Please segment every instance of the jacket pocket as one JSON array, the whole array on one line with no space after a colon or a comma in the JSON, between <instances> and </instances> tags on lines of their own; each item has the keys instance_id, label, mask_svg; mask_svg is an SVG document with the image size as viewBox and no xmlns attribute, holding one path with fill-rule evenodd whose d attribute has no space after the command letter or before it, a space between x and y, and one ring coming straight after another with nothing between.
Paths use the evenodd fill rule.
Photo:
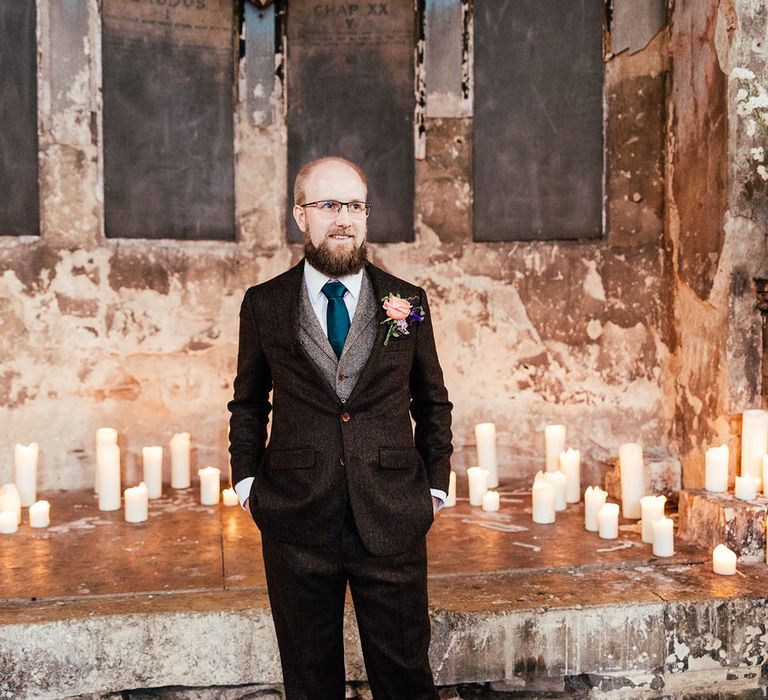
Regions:
<instances>
[{"instance_id":1,"label":"jacket pocket","mask_svg":"<svg viewBox=\"0 0 768 700\"><path fill-rule=\"evenodd\" d=\"M276 450L271 452L269 459L270 469L275 470L306 469L314 467L315 461L315 453L314 449L310 447L286 450Z\"/></svg>"},{"instance_id":2,"label":"jacket pocket","mask_svg":"<svg viewBox=\"0 0 768 700\"><path fill-rule=\"evenodd\" d=\"M384 469L410 469L421 465L421 458L418 452L415 448L380 448L380 466Z\"/></svg>"}]
</instances>

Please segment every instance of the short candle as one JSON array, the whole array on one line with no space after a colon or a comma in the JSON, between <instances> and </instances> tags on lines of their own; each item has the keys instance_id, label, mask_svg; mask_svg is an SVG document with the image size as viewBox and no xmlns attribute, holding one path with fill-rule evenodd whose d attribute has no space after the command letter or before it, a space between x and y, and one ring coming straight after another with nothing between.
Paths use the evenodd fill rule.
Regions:
<instances>
[{"instance_id":1,"label":"short candle","mask_svg":"<svg viewBox=\"0 0 768 700\"><path fill-rule=\"evenodd\" d=\"M30 526L34 528L42 528L50 526L50 503L46 500L40 500L31 505L29 510Z\"/></svg>"},{"instance_id":2,"label":"short candle","mask_svg":"<svg viewBox=\"0 0 768 700\"><path fill-rule=\"evenodd\" d=\"M0 511L0 534L10 534L14 533L18 530L18 526L16 514L16 511Z\"/></svg>"},{"instance_id":3,"label":"short candle","mask_svg":"<svg viewBox=\"0 0 768 700\"><path fill-rule=\"evenodd\" d=\"M616 539L618 536L619 505L615 503L606 503L597 511L598 529L599 537L603 539Z\"/></svg>"},{"instance_id":4,"label":"short candle","mask_svg":"<svg viewBox=\"0 0 768 700\"><path fill-rule=\"evenodd\" d=\"M715 447L707 449L705 455L705 489L710 492L727 492L728 478L729 450L728 445L724 444L719 447Z\"/></svg>"},{"instance_id":5,"label":"short candle","mask_svg":"<svg viewBox=\"0 0 768 700\"><path fill-rule=\"evenodd\" d=\"M20 495L15 483L9 483L0 487L0 511L12 511L16 516L17 525L21 523L21 504Z\"/></svg>"},{"instance_id":6,"label":"short candle","mask_svg":"<svg viewBox=\"0 0 768 700\"><path fill-rule=\"evenodd\" d=\"M555 522L556 515L555 502L555 490L553 484L543 476L543 472L539 472L534 480L532 488L532 521L538 524L550 524Z\"/></svg>"},{"instance_id":7,"label":"short candle","mask_svg":"<svg viewBox=\"0 0 768 700\"><path fill-rule=\"evenodd\" d=\"M713 570L715 574L724 575L732 575L736 574L737 555L724 544L718 544L713 551Z\"/></svg>"},{"instance_id":8,"label":"short candle","mask_svg":"<svg viewBox=\"0 0 768 700\"><path fill-rule=\"evenodd\" d=\"M664 509L666 500L666 496L643 496L641 500L642 526L642 541L651 544L654 542L652 523L660 519L664 516Z\"/></svg>"},{"instance_id":9,"label":"short candle","mask_svg":"<svg viewBox=\"0 0 768 700\"><path fill-rule=\"evenodd\" d=\"M673 521L669 518L662 516L661 518L652 522L653 538L653 555L657 557L669 557L674 555L674 538Z\"/></svg>"},{"instance_id":10,"label":"short candle","mask_svg":"<svg viewBox=\"0 0 768 700\"><path fill-rule=\"evenodd\" d=\"M735 497L738 499L747 501L756 499L757 495L757 485L755 479L750 475L748 474L744 476L737 476L735 479Z\"/></svg>"},{"instance_id":11,"label":"short candle","mask_svg":"<svg viewBox=\"0 0 768 700\"><path fill-rule=\"evenodd\" d=\"M215 505L219 502L220 494L220 469L212 466L209 466L198 470L198 474L200 481L200 501L202 505Z\"/></svg>"},{"instance_id":12,"label":"short candle","mask_svg":"<svg viewBox=\"0 0 768 700\"><path fill-rule=\"evenodd\" d=\"M498 492L489 489L482 497L482 511L493 512L499 511L500 507L500 496Z\"/></svg>"},{"instance_id":13,"label":"short candle","mask_svg":"<svg viewBox=\"0 0 768 700\"><path fill-rule=\"evenodd\" d=\"M607 492L603 490L598 486L588 486L584 493L585 507L585 530L593 532L598 532L599 526L597 518L597 514L601 507L605 504L607 496Z\"/></svg>"},{"instance_id":14,"label":"short candle","mask_svg":"<svg viewBox=\"0 0 768 700\"><path fill-rule=\"evenodd\" d=\"M487 485L488 471L479 467L469 467L467 471L469 486L469 503L473 506L481 506L482 502L482 495L488 490Z\"/></svg>"},{"instance_id":15,"label":"short candle","mask_svg":"<svg viewBox=\"0 0 768 700\"><path fill-rule=\"evenodd\" d=\"M145 522L148 518L148 489L142 481L138 486L125 489L124 495L125 497L125 520L132 523Z\"/></svg>"},{"instance_id":16,"label":"short candle","mask_svg":"<svg viewBox=\"0 0 768 700\"><path fill-rule=\"evenodd\" d=\"M222 501L224 505L229 507L239 505L239 500L237 495L233 488L227 488L222 491Z\"/></svg>"}]
</instances>

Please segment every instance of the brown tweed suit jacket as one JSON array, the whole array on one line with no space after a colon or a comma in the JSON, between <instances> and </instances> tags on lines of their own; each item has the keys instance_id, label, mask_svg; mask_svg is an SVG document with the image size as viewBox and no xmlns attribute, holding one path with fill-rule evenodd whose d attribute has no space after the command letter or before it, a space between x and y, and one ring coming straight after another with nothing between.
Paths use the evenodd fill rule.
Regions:
<instances>
[{"instance_id":1,"label":"brown tweed suit jacket","mask_svg":"<svg viewBox=\"0 0 768 700\"><path fill-rule=\"evenodd\" d=\"M255 521L264 534L278 540L308 545L327 543L340 532L348 506L365 547L373 554L386 555L403 551L426 533L433 519L430 487L448 490L451 452L451 406L436 353L430 313L425 291L367 263L365 268L378 307L371 321L377 325L373 345L348 398L339 395L300 341L300 306L304 261L292 269L247 291L241 307L238 364L230 410L230 449L233 484L254 475L249 504ZM403 297L416 296L427 314L423 322L412 325L410 334L395 338L384 347L386 313L378 300L393 291ZM267 425L272 410L271 433L267 444ZM355 334L351 332L346 343L354 344ZM353 344L341 355L354 354ZM356 312L351 326L360 325Z\"/></svg>"}]
</instances>

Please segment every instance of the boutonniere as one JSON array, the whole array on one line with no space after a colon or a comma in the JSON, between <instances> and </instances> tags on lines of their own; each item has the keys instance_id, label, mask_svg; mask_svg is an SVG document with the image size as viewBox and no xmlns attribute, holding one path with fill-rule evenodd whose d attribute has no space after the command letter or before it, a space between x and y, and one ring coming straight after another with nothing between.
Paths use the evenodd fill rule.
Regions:
<instances>
[{"instance_id":1,"label":"boutonniere","mask_svg":"<svg viewBox=\"0 0 768 700\"><path fill-rule=\"evenodd\" d=\"M385 347L391 338L409 334L409 324L424 321L425 313L422 307L416 305L418 297L403 298L391 292L385 297L381 299L388 318L380 323L388 325L387 333L384 342Z\"/></svg>"}]
</instances>

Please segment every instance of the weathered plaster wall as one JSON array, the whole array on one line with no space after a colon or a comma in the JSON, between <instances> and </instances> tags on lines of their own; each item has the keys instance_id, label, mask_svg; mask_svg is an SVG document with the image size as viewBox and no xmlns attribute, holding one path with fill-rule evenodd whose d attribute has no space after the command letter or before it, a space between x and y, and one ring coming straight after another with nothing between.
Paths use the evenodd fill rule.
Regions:
<instances>
[{"instance_id":1,"label":"weathered plaster wall","mask_svg":"<svg viewBox=\"0 0 768 700\"><path fill-rule=\"evenodd\" d=\"M669 239L673 263L672 280L674 299L677 417L674 443L683 460L684 487L703 487L705 448L725 443L730 444L732 479L739 462L740 413L747 408L761 406L760 368L761 358L760 316L755 306L754 276L764 276L768 259L765 242L765 203L750 190L749 146L759 145L747 137L735 110L735 84L727 78L733 66L746 66L765 76L765 57L762 52L767 15L763 4L751 0L701 0L697 2L676 3L670 27L671 84L669 115L669 152L667 194L669 201Z\"/></svg>"},{"instance_id":2,"label":"weathered plaster wall","mask_svg":"<svg viewBox=\"0 0 768 700\"><path fill-rule=\"evenodd\" d=\"M193 432L196 464L226 464L226 409L235 365L238 308L245 288L284 270L300 257L300 248L284 243L286 149L279 84L272 99L276 117L270 126L255 126L241 103L236 120L236 186L238 237L236 244L104 239L102 203L99 17L96 0L68 3L39 0L39 66L42 222L40 238L0 238L0 483L11 478L11 444L36 440L41 446L40 487L74 488L92 483L94 430L108 424L120 430L128 482L138 481L141 446L164 443L178 429ZM663 30L642 52L606 56L606 237L593 242L473 243L471 231L472 122L465 99L441 102L440 115L427 118L426 158L417 162L416 242L372 246L375 263L427 287L448 387L455 406L456 467L471 465L474 452L473 424L484 419L495 421L499 434L502 476L535 472L543 461L543 425L564 421L575 447L581 448L589 481L602 471L601 459L614 454L622 441L640 440L649 446L665 446L674 411L668 320L670 305L663 231L666 34Z\"/></svg>"}]
</instances>

